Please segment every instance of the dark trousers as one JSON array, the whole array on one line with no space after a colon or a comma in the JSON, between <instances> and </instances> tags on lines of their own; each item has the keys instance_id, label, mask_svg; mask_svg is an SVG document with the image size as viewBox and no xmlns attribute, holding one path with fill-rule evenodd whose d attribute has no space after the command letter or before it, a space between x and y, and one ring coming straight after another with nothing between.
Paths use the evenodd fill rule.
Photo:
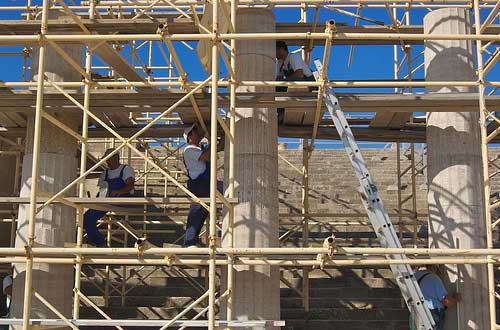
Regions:
<instances>
[{"instance_id":1,"label":"dark trousers","mask_svg":"<svg viewBox=\"0 0 500 330\"><path fill-rule=\"evenodd\" d=\"M277 108L278 122L278 124L282 124L284 119L285 109L286 108ZM291 79L290 81L315 81L314 75L310 75L312 76ZM287 92L288 88L287 86L277 86L275 89L276 92ZM318 88L316 87L309 87L309 92L318 90Z\"/></svg>"},{"instance_id":2,"label":"dark trousers","mask_svg":"<svg viewBox=\"0 0 500 330\"><path fill-rule=\"evenodd\" d=\"M90 209L85 212L83 225L84 229L87 234L87 237L90 242L91 243L96 246L103 246L106 240L104 236L100 233L97 227L97 222L103 217L107 214L107 212L93 209ZM127 205L116 205L122 207L132 207ZM129 194L121 196L124 197L133 197Z\"/></svg>"},{"instance_id":3,"label":"dark trousers","mask_svg":"<svg viewBox=\"0 0 500 330\"><path fill-rule=\"evenodd\" d=\"M97 227L97 223L100 219L106 215L107 211L102 211L90 209L85 212L84 216L84 220L83 227L87 234L88 239L92 244L97 246L105 244L105 238L99 231Z\"/></svg>"},{"instance_id":4,"label":"dark trousers","mask_svg":"<svg viewBox=\"0 0 500 330\"><path fill-rule=\"evenodd\" d=\"M209 212L201 205L197 203L192 203L189 210L185 235L184 246L198 245L199 241L199 236ZM204 179L188 180L187 187L194 195L200 198L205 198L210 196L210 178L202 178ZM218 181L217 184L217 189L222 193L222 182Z\"/></svg>"},{"instance_id":5,"label":"dark trousers","mask_svg":"<svg viewBox=\"0 0 500 330\"><path fill-rule=\"evenodd\" d=\"M434 320L436 324L435 330L442 330L444 329L445 309L434 309L430 311ZM410 330L418 330L411 316L410 317Z\"/></svg>"}]
</instances>

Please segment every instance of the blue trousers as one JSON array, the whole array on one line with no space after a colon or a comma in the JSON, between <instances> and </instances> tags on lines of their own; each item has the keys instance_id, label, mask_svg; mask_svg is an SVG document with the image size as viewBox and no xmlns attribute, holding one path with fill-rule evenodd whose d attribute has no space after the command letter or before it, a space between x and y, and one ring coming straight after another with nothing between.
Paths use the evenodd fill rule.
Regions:
<instances>
[{"instance_id":1,"label":"blue trousers","mask_svg":"<svg viewBox=\"0 0 500 330\"><path fill-rule=\"evenodd\" d=\"M106 215L107 211L102 211L91 209L84 213L84 221L83 226L87 234L88 239L92 244L97 246L105 244L105 238L99 231L97 227L97 221Z\"/></svg>"},{"instance_id":2,"label":"blue trousers","mask_svg":"<svg viewBox=\"0 0 500 330\"><path fill-rule=\"evenodd\" d=\"M199 241L199 236L209 212L201 205L197 203L192 203L189 210L186 228L184 246L198 245ZM200 198L205 198L210 196L210 179L208 178L203 179L189 180L187 185L189 190L195 195ZM217 189L222 193L222 182L218 181L217 184Z\"/></svg>"}]
</instances>

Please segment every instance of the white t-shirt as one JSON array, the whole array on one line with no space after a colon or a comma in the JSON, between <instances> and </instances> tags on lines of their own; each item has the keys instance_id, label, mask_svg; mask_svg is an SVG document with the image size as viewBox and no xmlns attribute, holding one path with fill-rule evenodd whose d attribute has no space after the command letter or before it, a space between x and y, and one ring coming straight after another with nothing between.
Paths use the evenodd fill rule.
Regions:
<instances>
[{"instance_id":1,"label":"white t-shirt","mask_svg":"<svg viewBox=\"0 0 500 330\"><path fill-rule=\"evenodd\" d=\"M206 161L200 161L199 158L203 151L201 147L196 146L192 145L187 145L184 150L184 161L190 178L194 180L195 179L206 170Z\"/></svg>"},{"instance_id":2,"label":"white t-shirt","mask_svg":"<svg viewBox=\"0 0 500 330\"><path fill-rule=\"evenodd\" d=\"M287 57L284 61L280 59L277 64L278 72L278 76L284 76L284 71L290 71L288 70L296 71L302 69L304 76L308 77L312 75L312 72L305 62L304 62L300 53L289 53Z\"/></svg>"},{"instance_id":3,"label":"white t-shirt","mask_svg":"<svg viewBox=\"0 0 500 330\"><path fill-rule=\"evenodd\" d=\"M119 177L123 166L124 166L122 178L125 182L128 178L134 178L134 172L133 168L127 165L121 164L118 168L113 170L109 169L107 170L108 172L108 179L112 179L117 178ZM98 186L101 186L103 182L105 182L106 171L104 171L100 176L98 184ZM130 194L134 194L134 190L130 190Z\"/></svg>"}]
</instances>

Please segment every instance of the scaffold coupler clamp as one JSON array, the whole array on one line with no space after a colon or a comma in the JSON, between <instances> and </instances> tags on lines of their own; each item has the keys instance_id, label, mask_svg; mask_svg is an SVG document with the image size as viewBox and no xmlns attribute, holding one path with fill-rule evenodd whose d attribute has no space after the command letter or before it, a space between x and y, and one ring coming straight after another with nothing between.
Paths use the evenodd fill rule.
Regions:
<instances>
[{"instance_id":1,"label":"scaffold coupler clamp","mask_svg":"<svg viewBox=\"0 0 500 330\"><path fill-rule=\"evenodd\" d=\"M213 249L214 247L215 249L216 243L216 236L212 235L213 236L209 236L208 241L209 248Z\"/></svg>"},{"instance_id":2,"label":"scaffold coupler clamp","mask_svg":"<svg viewBox=\"0 0 500 330\"><path fill-rule=\"evenodd\" d=\"M176 258L175 255L169 254L170 255L166 255L164 258L165 264L166 262L167 267L172 268L173 265Z\"/></svg>"},{"instance_id":3,"label":"scaffold coupler clamp","mask_svg":"<svg viewBox=\"0 0 500 330\"><path fill-rule=\"evenodd\" d=\"M326 238L325 239L323 243L323 248L327 248L328 249L328 253L322 253L318 254L316 259L319 263L319 267L322 271L323 270L326 262L329 258L331 258L336 251L335 246L335 237L333 233L332 235Z\"/></svg>"},{"instance_id":4,"label":"scaffold coupler clamp","mask_svg":"<svg viewBox=\"0 0 500 330\"><path fill-rule=\"evenodd\" d=\"M164 35L168 35L168 24L166 23L160 23L157 28L157 29L156 33L161 35L163 37Z\"/></svg>"},{"instance_id":5,"label":"scaffold coupler clamp","mask_svg":"<svg viewBox=\"0 0 500 330\"><path fill-rule=\"evenodd\" d=\"M26 258L31 259L33 259L33 251L31 246L29 245L25 245L25 254Z\"/></svg>"},{"instance_id":6,"label":"scaffold coupler clamp","mask_svg":"<svg viewBox=\"0 0 500 330\"><path fill-rule=\"evenodd\" d=\"M326 23L326 25L325 32L330 34L330 39L334 38L333 37L333 34L337 32L336 24L335 20L328 20Z\"/></svg>"},{"instance_id":7,"label":"scaffold coupler clamp","mask_svg":"<svg viewBox=\"0 0 500 330\"><path fill-rule=\"evenodd\" d=\"M37 5L30 7L30 13L29 11L30 19L34 19L36 16L37 18L37 16L40 11L39 6Z\"/></svg>"},{"instance_id":8,"label":"scaffold coupler clamp","mask_svg":"<svg viewBox=\"0 0 500 330\"><path fill-rule=\"evenodd\" d=\"M141 237L143 238L138 238L134 246L137 250L137 253L138 257L142 257L144 255L144 251L145 251L149 248L146 237Z\"/></svg>"},{"instance_id":9,"label":"scaffold coupler clamp","mask_svg":"<svg viewBox=\"0 0 500 330\"><path fill-rule=\"evenodd\" d=\"M336 251L335 238L335 236L332 232L332 235L326 238L323 243L323 247L328 248L328 252L327 255L331 258Z\"/></svg>"},{"instance_id":10,"label":"scaffold coupler clamp","mask_svg":"<svg viewBox=\"0 0 500 330\"><path fill-rule=\"evenodd\" d=\"M171 46L171 42L166 42L169 40L165 37L169 37L168 24L169 23L165 22L159 24L156 32L161 36L163 40L167 45L170 51ZM188 90L187 81L188 77L186 72L183 73L185 74L180 74L178 79L181 84L181 88L184 90ZM174 61L175 63L175 59L174 57Z\"/></svg>"}]
</instances>

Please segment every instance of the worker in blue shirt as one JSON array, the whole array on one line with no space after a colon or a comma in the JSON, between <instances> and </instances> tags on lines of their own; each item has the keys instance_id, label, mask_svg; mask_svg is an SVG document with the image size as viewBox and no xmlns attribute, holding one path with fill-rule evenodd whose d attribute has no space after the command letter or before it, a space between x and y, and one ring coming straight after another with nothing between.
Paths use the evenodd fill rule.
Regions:
<instances>
[{"instance_id":1,"label":"worker in blue shirt","mask_svg":"<svg viewBox=\"0 0 500 330\"><path fill-rule=\"evenodd\" d=\"M459 293L448 294L448 293L439 275L440 273L439 265L433 264L435 265L426 265L424 269L419 270L415 273L415 277L420 287L425 300L425 302L431 313L436 324L435 330L440 330L444 329L445 312L447 308L456 304L462 299ZM410 330L417 330L415 323L410 316Z\"/></svg>"},{"instance_id":2,"label":"worker in blue shirt","mask_svg":"<svg viewBox=\"0 0 500 330\"><path fill-rule=\"evenodd\" d=\"M100 175L98 184L100 188L104 186L108 187L104 191L105 196L100 197L131 197L134 193L134 186L135 182L134 171L129 165L120 164L120 158L118 152L107 160L108 169ZM84 221L83 225L87 235L88 241L95 246L100 247L104 246L105 242L105 237L98 231L97 224L98 220L105 216L107 212L99 210L89 209L84 215ZM111 148L105 151L103 158L112 153L115 150ZM104 193L101 189L100 194Z\"/></svg>"},{"instance_id":3,"label":"worker in blue shirt","mask_svg":"<svg viewBox=\"0 0 500 330\"><path fill-rule=\"evenodd\" d=\"M204 131L195 125L193 125L185 129L183 136L188 145L184 149L184 163L188 173L189 178L187 182L187 187L197 198L210 197L210 145L201 146L201 142L204 137ZM197 203L192 203L189 210L185 235L184 246L189 247L195 247L199 245L199 236L209 212L201 205ZM217 152L222 151L224 147L224 135L217 145ZM221 182L218 182L218 190L221 191Z\"/></svg>"}]
</instances>

